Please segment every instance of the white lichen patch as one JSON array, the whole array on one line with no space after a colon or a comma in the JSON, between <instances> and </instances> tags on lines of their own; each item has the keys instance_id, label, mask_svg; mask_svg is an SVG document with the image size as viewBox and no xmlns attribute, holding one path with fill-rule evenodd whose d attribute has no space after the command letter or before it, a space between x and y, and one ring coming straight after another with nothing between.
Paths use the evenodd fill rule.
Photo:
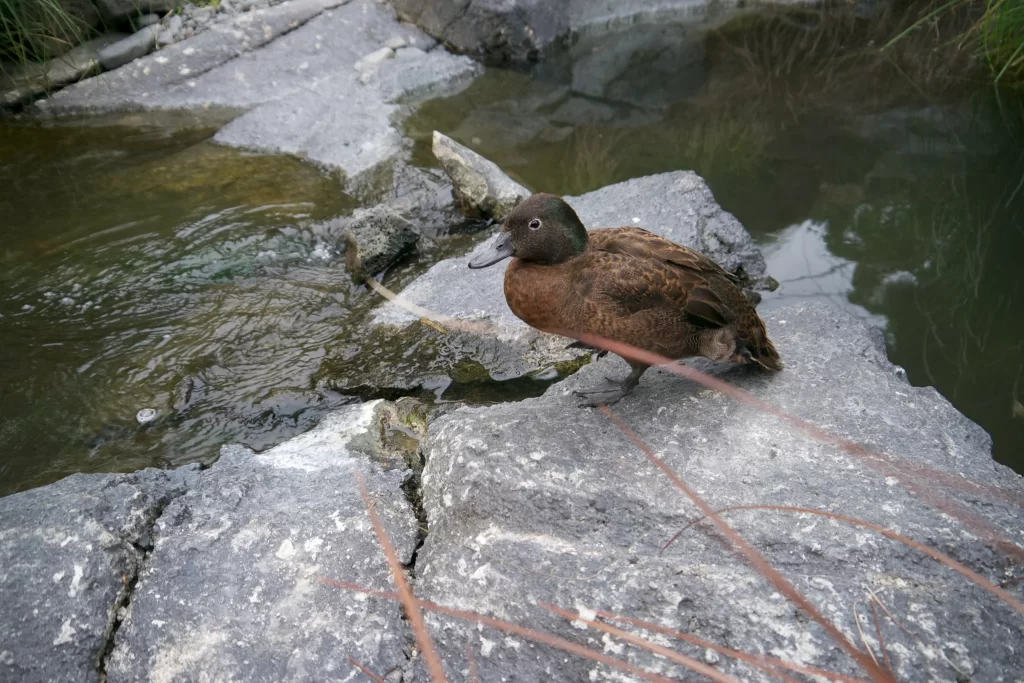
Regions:
<instances>
[{"instance_id":1,"label":"white lichen patch","mask_svg":"<svg viewBox=\"0 0 1024 683\"><path fill-rule=\"evenodd\" d=\"M71 643L76 632L71 623L71 619L69 618L63 621L58 635L53 641L53 645L56 646Z\"/></svg>"}]
</instances>

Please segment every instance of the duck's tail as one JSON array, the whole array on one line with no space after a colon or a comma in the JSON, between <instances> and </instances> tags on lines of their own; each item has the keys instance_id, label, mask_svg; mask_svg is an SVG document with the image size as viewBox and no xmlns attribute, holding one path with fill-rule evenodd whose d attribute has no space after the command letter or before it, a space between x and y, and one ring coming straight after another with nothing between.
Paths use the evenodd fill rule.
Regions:
<instances>
[{"instance_id":1,"label":"duck's tail","mask_svg":"<svg viewBox=\"0 0 1024 683\"><path fill-rule=\"evenodd\" d=\"M738 354L744 356L749 362L753 362L768 370L777 371L782 370L784 366L780 355L769 338L763 321L757 316L756 323L751 326L750 333L741 343L745 347L743 350L737 349Z\"/></svg>"}]
</instances>

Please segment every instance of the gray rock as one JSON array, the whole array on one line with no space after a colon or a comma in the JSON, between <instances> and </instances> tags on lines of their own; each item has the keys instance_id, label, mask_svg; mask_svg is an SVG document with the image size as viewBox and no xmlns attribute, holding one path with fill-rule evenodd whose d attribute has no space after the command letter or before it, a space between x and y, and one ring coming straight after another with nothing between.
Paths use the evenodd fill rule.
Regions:
<instances>
[{"instance_id":1,"label":"gray rock","mask_svg":"<svg viewBox=\"0 0 1024 683\"><path fill-rule=\"evenodd\" d=\"M198 475L194 467L172 472L145 470L132 474L74 475L54 484L0 499L0 642L0 679L14 681L97 681L105 651L118 623L118 611L128 598L141 563L152 544L152 528L164 507Z\"/></svg>"},{"instance_id":2,"label":"gray rock","mask_svg":"<svg viewBox=\"0 0 1024 683\"><path fill-rule=\"evenodd\" d=\"M157 37L162 29L156 25L150 25L125 38L102 49L98 55L99 63L107 70L113 70L125 64L148 54L156 47Z\"/></svg>"},{"instance_id":3,"label":"gray rock","mask_svg":"<svg viewBox=\"0 0 1024 683\"><path fill-rule=\"evenodd\" d=\"M54 114L136 109L194 109L227 108L245 111L214 137L220 143L259 151L295 154L343 174L349 192L359 194L403 154L402 137L396 127L399 116L410 110L392 102L465 85L481 68L469 59L437 50L409 59L385 61L372 83L362 84L354 65L390 37L403 36L408 42L427 46L434 42L416 28L399 23L391 9L371 0L355 0L336 8L342 0L294 0L263 11L235 15L207 30L124 67L59 92L40 107Z\"/></svg>"},{"instance_id":4,"label":"gray rock","mask_svg":"<svg viewBox=\"0 0 1024 683\"><path fill-rule=\"evenodd\" d=\"M110 34L83 43L64 54L44 64L31 64L15 67L0 73L0 106L12 107L27 103L42 95L100 71L98 53L105 47L123 38L123 34Z\"/></svg>"},{"instance_id":5,"label":"gray rock","mask_svg":"<svg viewBox=\"0 0 1024 683\"><path fill-rule=\"evenodd\" d=\"M348 656L383 676L405 665L412 640L397 605L321 583L320 578L339 579L389 591L392 587L389 571L353 479L361 473L402 562L410 561L417 537L417 521L400 487L407 473L403 467L384 471L365 456L378 451L382 401L347 407L325 418L316 429L259 455L240 447L225 447L219 461L203 473L201 482L168 506L155 527L155 547L142 572L106 668L108 681L171 680L342 680L357 674Z\"/></svg>"},{"instance_id":6,"label":"gray rock","mask_svg":"<svg viewBox=\"0 0 1024 683\"><path fill-rule=\"evenodd\" d=\"M94 0L94 4L99 10L105 21L115 23L123 19L134 18L149 13L163 14L175 9L182 4L182 0Z\"/></svg>"},{"instance_id":7,"label":"gray rock","mask_svg":"<svg viewBox=\"0 0 1024 683\"><path fill-rule=\"evenodd\" d=\"M347 245L346 262L350 275L355 282L360 283L389 267L415 247L418 235L409 221L388 207L381 205L369 209L357 210L345 234Z\"/></svg>"},{"instance_id":8,"label":"gray rock","mask_svg":"<svg viewBox=\"0 0 1024 683\"><path fill-rule=\"evenodd\" d=\"M565 0L440 0L392 0L402 19L416 23L428 33L459 51L481 57L489 63L500 64L512 62L536 61L540 51L568 33L569 25Z\"/></svg>"},{"instance_id":9,"label":"gray rock","mask_svg":"<svg viewBox=\"0 0 1024 683\"><path fill-rule=\"evenodd\" d=\"M776 592L704 523L688 530L662 554L661 547L699 512L601 412L580 408L569 392L625 371L625 364L610 356L553 387L541 398L489 407L459 409L433 422L424 443L423 501L430 529L417 560L417 595L428 600L505 619L560 636L669 677L693 678L688 671L595 631L553 616L536 604L542 600L570 610L601 609L687 632L723 645L853 675L864 675L818 626ZM796 433L783 421L667 373L650 372L614 411L713 508L749 504L802 505L871 521L944 551L995 583L1015 574L1012 561L960 523L907 491L919 481L909 474L884 475L836 448ZM882 662L871 604L875 593L900 625L878 608L879 624L898 681L1008 680L1024 669L1021 617L1009 606L937 562L871 531L808 515L756 510L725 513L723 517L859 647L870 647ZM1024 496L1023 479L991 459L989 437L931 388L911 388L886 358L881 336L851 317L820 303L777 308L766 316L768 328L788 367L777 375L731 370L723 378L769 403L905 463L917 463ZM467 642L475 654L480 680L495 680L512 672L521 680L582 681L606 675L603 666L474 624L428 614L427 621L444 658L453 669L465 668ZM1011 503L945 490L1019 546L1024 542L1024 514ZM727 657L707 657L702 648L661 638L657 640L742 680L770 680L765 674Z\"/></svg>"},{"instance_id":10,"label":"gray rock","mask_svg":"<svg viewBox=\"0 0 1024 683\"><path fill-rule=\"evenodd\" d=\"M452 181L460 208L467 217L482 219L494 218L501 219L521 201L530 196L531 192L506 176L496 164L440 133L434 130L432 151Z\"/></svg>"},{"instance_id":11,"label":"gray rock","mask_svg":"<svg viewBox=\"0 0 1024 683\"><path fill-rule=\"evenodd\" d=\"M170 16L165 20L164 25L165 29L176 39L181 33L183 24L183 20L181 16L176 14Z\"/></svg>"},{"instance_id":12,"label":"gray rock","mask_svg":"<svg viewBox=\"0 0 1024 683\"><path fill-rule=\"evenodd\" d=\"M170 45L175 42L175 37L173 33L167 29L163 29L158 33L156 43L158 48L162 48Z\"/></svg>"},{"instance_id":13,"label":"gray rock","mask_svg":"<svg viewBox=\"0 0 1024 683\"><path fill-rule=\"evenodd\" d=\"M140 29L159 23L161 19L159 15L152 13L148 14L144 14L133 21L135 27Z\"/></svg>"}]
</instances>

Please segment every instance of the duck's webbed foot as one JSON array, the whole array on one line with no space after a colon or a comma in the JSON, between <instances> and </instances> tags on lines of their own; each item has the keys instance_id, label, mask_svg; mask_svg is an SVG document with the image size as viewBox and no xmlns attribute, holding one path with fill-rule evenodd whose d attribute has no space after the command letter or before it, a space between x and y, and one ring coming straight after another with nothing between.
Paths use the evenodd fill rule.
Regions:
<instances>
[{"instance_id":1,"label":"duck's webbed foot","mask_svg":"<svg viewBox=\"0 0 1024 683\"><path fill-rule=\"evenodd\" d=\"M620 382L615 382L611 380L606 384L587 390L574 391L573 394L583 399L578 407L595 407L605 405L613 405L632 392L639 382L640 378L649 366L634 366L630 375Z\"/></svg>"},{"instance_id":2,"label":"duck's webbed foot","mask_svg":"<svg viewBox=\"0 0 1024 683\"><path fill-rule=\"evenodd\" d=\"M587 350L597 352L597 358L600 359L607 355L608 351L591 345L586 344L580 341L577 341L566 345L565 349L576 349Z\"/></svg>"}]
</instances>

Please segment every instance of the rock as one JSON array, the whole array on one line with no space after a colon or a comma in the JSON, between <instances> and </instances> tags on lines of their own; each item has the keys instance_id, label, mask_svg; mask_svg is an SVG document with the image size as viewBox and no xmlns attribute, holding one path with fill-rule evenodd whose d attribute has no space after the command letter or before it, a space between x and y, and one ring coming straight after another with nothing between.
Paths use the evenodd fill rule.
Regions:
<instances>
[{"instance_id":1,"label":"rock","mask_svg":"<svg viewBox=\"0 0 1024 683\"><path fill-rule=\"evenodd\" d=\"M160 22L160 16L153 13L141 15L133 22L136 28L139 29L154 25Z\"/></svg>"},{"instance_id":2,"label":"rock","mask_svg":"<svg viewBox=\"0 0 1024 683\"><path fill-rule=\"evenodd\" d=\"M481 219L501 219L521 201L532 194L529 190L507 177L496 164L438 132L434 130L432 151L452 181L460 209L467 217Z\"/></svg>"},{"instance_id":3,"label":"rock","mask_svg":"<svg viewBox=\"0 0 1024 683\"><path fill-rule=\"evenodd\" d=\"M218 143L264 152L294 154L343 175L348 192L359 195L405 153L397 125L410 110L408 99L464 86L481 68L470 60L437 49L410 59L384 61L371 84L360 84L360 72L352 67L364 56L379 49L385 37L401 36L416 45L431 46L435 42L416 28L399 23L390 7L371 0L292 0L265 10L223 18L216 31L204 31L126 66L61 91L39 106L42 110L59 115L145 109L235 109L243 112L215 135Z\"/></svg>"},{"instance_id":4,"label":"rock","mask_svg":"<svg viewBox=\"0 0 1024 683\"><path fill-rule=\"evenodd\" d=\"M176 40L182 30L183 23L182 16L175 14L168 17L164 23L165 28Z\"/></svg>"},{"instance_id":5,"label":"rock","mask_svg":"<svg viewBox=\"0 0 1024 683\"><path fill-rule=\"evenodd\" d=\"M400 36L396 36L388 40L385 44L387 48L394 50L399 50L399 49L407 46L408 42L405 37Z\"/></svg>"},{"instance_id":6,"label":"rock","mask_svg":"<svg viewBox=\"0 0 1024 683\"><path fill-rule=\"evenodd\" d=\"M389 47L383 47L360 58L353 67L357 70L363 72L376 70L383 62L394 57L394 50Z\"/></svg>"},{"instance_id":7,"label":"rock","mask_svg":"<svg viewBox=\"0 0 1024 683\"><path fill-rule=\"evenodd\" d=\"M381 412L386 404L378 401L344 408L326 417L317 428L259 455L238 446L224 448L219 461L202 474L201 482L165 508L154 531L154 548L143 569L106 667L108 681L171 680L320 680L357 676L348 656L382 675L405 666L412 642L399 606L319 582L320 577L343 580L391 591L390 574L353 479L361 473L401 561L409 562L416 544L417 520L401 488L408 471L403 467L384 471L365 456L380 449ZM49 581L50 568L40 580Z\"/></svg>"},{"instance_id":8,"label":"rock","mask_svg":"<svg viewBox=\"0 0 1024 683\"><path fill-rule=\"evenodd\" d=\"M350 275L355 282L360 283L389 267L414 247L419 236L409 221L388 207L382 205L368 209L356 211L345 234L347 245L346 262Z\"/></svg>"},{"instance_id":9,"label":"rock","mask_svg":"<svg viewBox=\"0 0 1024 683\"><path fill-rule=\"evenodd\" d=\"M133 18L150 13L164 14L175 9L181 4L183 0L92 0L107 23L116 23L121 20Z\"/></svg>"},{"instance_id":10,"label":"rock","mask_svg":"<svg viewBox=\"0 0 1024 683\"><path fill-rule=\"evenodd\" d=\"M163 29L158 33L156 43L158 48L162 48L172 44L176 41L173 33L166 29Z\"/></svg>"},{"instance_id":11,"label":"rock","mask_svg":"<svg viewBox=\"0 0 1024 683\"><path fill-rule=\"evenodd\" d=\"M113 70L127 63L146 55L154 49L161 29L155 25L150 25L127 37L102 49L98 55L99 61L105 70Z\"/></svg>"},{"instance_id":12,"label":"rock","mask_svg":"<svg viewBox=\"0 0 1024 683\"><path fill-rule=\"evenodd\" d=\"M371 333L362 353L350 359L349 375L361 375L377 386L409 388L431 386L442 376L461 376L470 373L484 378L507 379L557 369L559 373L574 370L590 354L565 347L568 339L540 333L524 324L510 312L503 295L504 265L471 272L466 266L470 258L487 246L485 241L469 254L440 261L400 292L403 299L446 317L483 322L495 331L491 335L451 330L440 336L419 324L419 318L394 303L385 303L373 311ZM630 180L577 197L565 197L588 228L637 224L679 243L702 251L731 271L745 277L753 288L767 288L774 282L766 275L763 257L737 219L719 207L705 182L693 172L675 172ZM415 353L404 353L400 359L376 350L389 347L415 347Z\"/></svg>"},{"instance_id":13,"label":"rock","mask_svg":"<svg viewBox=\"0 0 1024 683\"><path fill-rule=\"evenodd\" d=\"M483 58L488 63L499 64L538 60L540 51L568 33L570 26L565 0L393 0L393 4L402 19L413 22L455 50Z\"/></svg>"},{"instance_id":14,"label":"rock","mask_svg":"<svg viewBox=\"0 0 1024 683\"><path fill-rule=\"evenodd\" d=\"M50 90L54 90L100 71L98 56L99 50L125 37L120 34L111 34L84 43L72 49L63 55L44 64L32 64L12 68L0 74L0 106L14 107L29 102Z\"/></svg>"},{"instance_id":15,"label":"rock","mask_svg":"<svg viewBox=\"0 0 1024 683\"><path fill-rule=\"evenodd\" d=\"M0 498L0 605L0 679L15 681L100 681L99 664L118 621L118 611L128 599L138 571L152 543L152 527L166 505L182 493L198 473L195 467L169 472L148 469L132 474L76 474L49 486Z\"/></svg>"},{"instance_id":16,"label":"rock","mask_svg":"<svg viewBox=\"0 0 1024 683\"><path fill-rule=\"evenodd\" d=\"M583 644L670 678L693 678L689 672L601 633L554 616L537 605L541 600L571 610L603 610L648 621L748 652L764 653L850 675L864 675L821 628L783 598L705 523L685 531L666 551L660 548L700 513L599 410L580 409L570 392L627 371L624 363L611 355L552 388L541 398L487 407L457 409L433 422L424 443L423 503L429 530L417 559L417 595L424 599L509 620ZM943 551L996 584L1018 573L1010 559L956 520L907 491L927 481L910 474L884 474L833 445L808 438L775 417L667 373L653 371L613 411L713 508L754 504L805 506L871 521ZM866 529L811 516L778 511L754 510L723 513L723 517L859 647L871 647L882 661L871 604L875 594L894 618L875 608L897 681L1002 680L1023 669L1021 618L1010 606L923 554ZM991 459L991 439L931 388L911 388L887 359L880 333L823 304L797 304L768 312L767 326L788 367L776 375L718 368L714 372L764 401L904 463L919 464L1024 496L1022 478ZM473 624L431 614L425 617L446 664L463 667L469 642L482 680L496 680L512 672L523 680L581 681L604 669L586 660ZM943 489L1019 546L1024 542L1022 508L1005 501ZM770 680L765 674L726 656L714 666L739 680ZM661 638L656 641L710 663L703 648Z\"/></svg>"}]
</instances>

